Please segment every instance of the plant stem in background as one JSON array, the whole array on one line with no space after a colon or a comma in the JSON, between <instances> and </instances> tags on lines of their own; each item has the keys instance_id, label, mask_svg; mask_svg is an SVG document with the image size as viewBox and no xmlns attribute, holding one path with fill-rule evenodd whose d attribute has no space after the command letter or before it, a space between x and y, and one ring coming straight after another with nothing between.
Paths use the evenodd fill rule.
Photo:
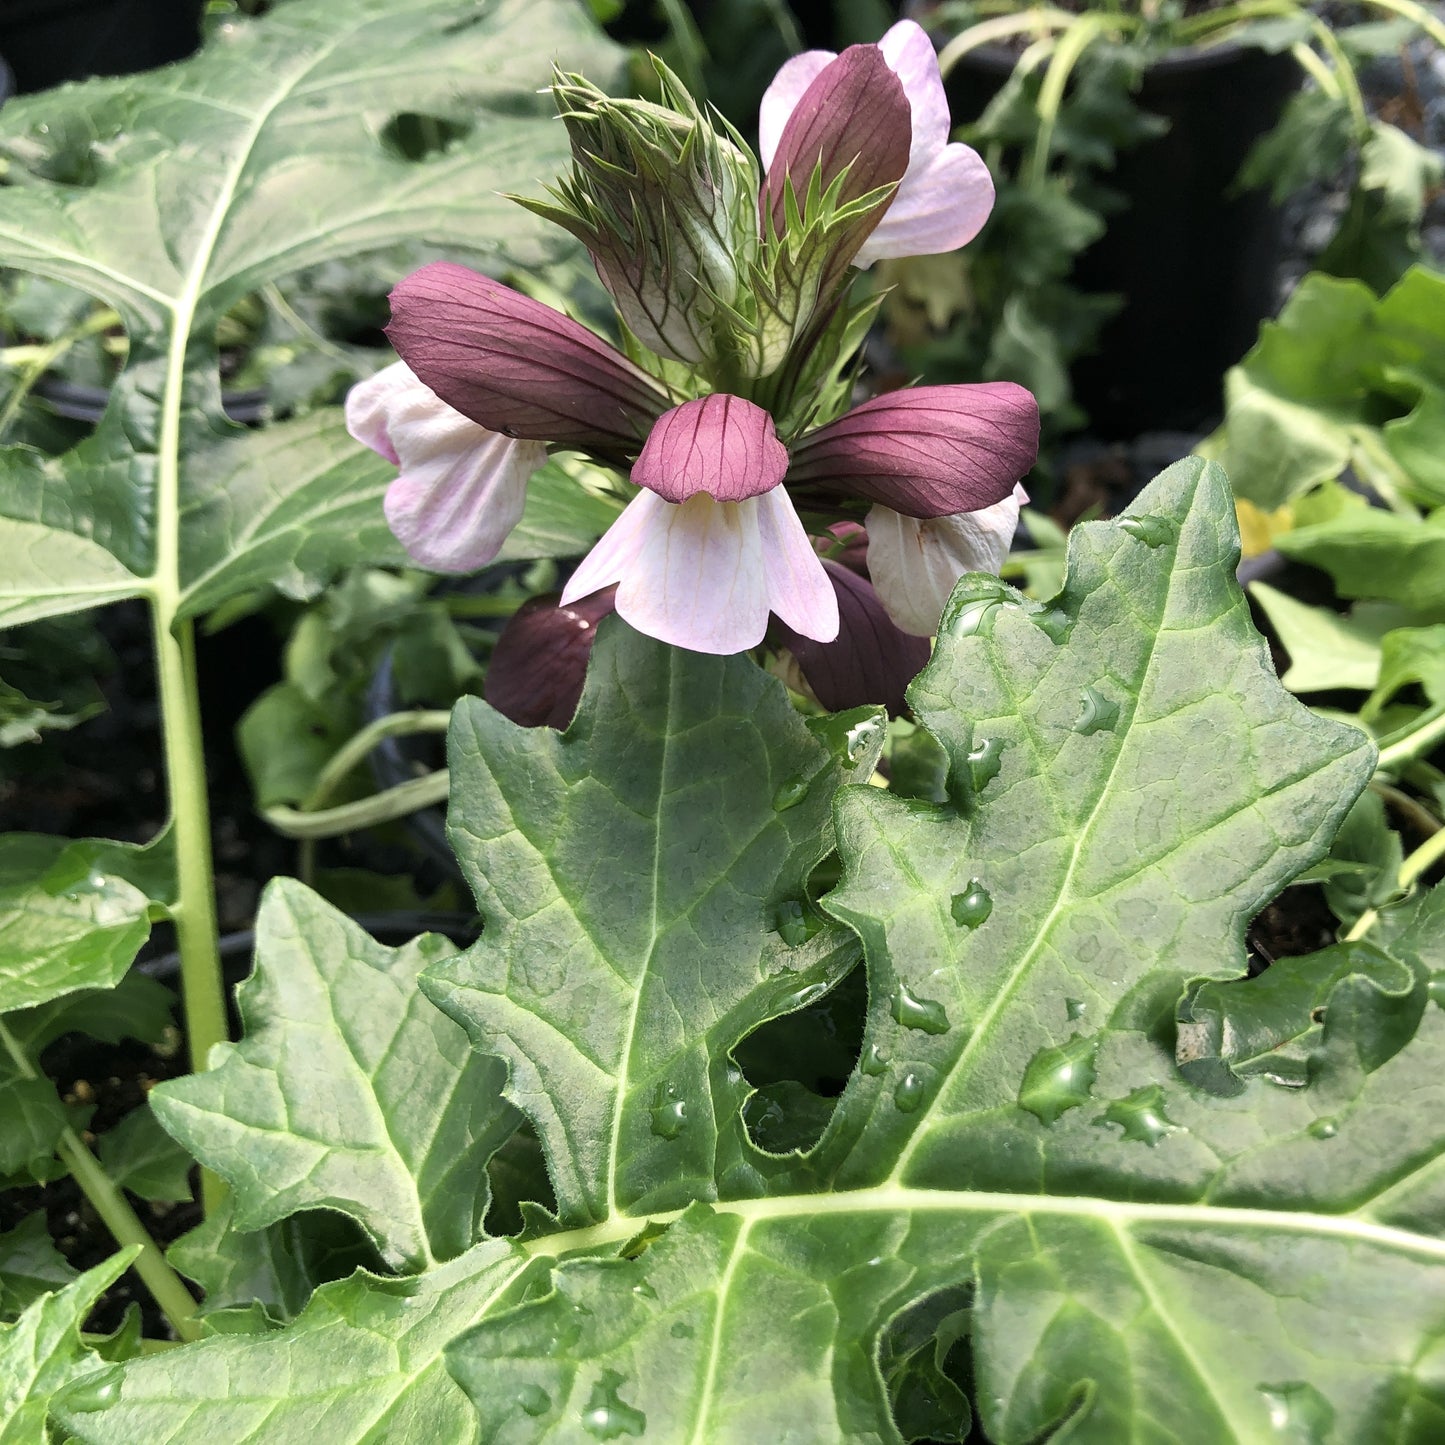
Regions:
<instances>
[{"instance_id":1,"label":"plant stem in background","mask_svg":"<svg viewBox=\"0 0 1445 1445\"><path fill-rule=\"evenodd\" d=\"M1077 18L1068 12L1052 8L1037 8L1020 14L1000 16L971 26L949 42L939 54L940 74L946 77L962 56L982 46L1023 33L1032 33L1040 40L1053 31L1067 28Z\"/></svg>"},{"instance_id":2,"label":"plant stem in background","mask_svg":"<svg viewBox=\"0 0 1445 1445\"><path fill-rule=\"evenodd\" d=\"M182 1004L192 1070L204 1070L211 1047L229 1037L216 916L208 797L195 660L193 623L187 621L171 626L170 610L156 603L152 609L165 754L176 861L178 902L172 910L181 962ZM202 1170L202 1199L210 1211L225 1193L219 1181Z\"/></svg>"},{"instance_id":3,"label":"plant stem in background","mask_svg":"<svg viewBox=\"0 0 1445 1445\"><path fill-rule=\"evenodd\" d=\"M1039 128L1023 179L1026 189L1038 191L1046 180L1053 133L1069 76L1080 58L1091 43L1108 32L1124 27L1125 17L1096 14L1086 14L1079 17L1058 42L1041 87L1037 104Z\"/></svg>"},{"instance_id":4,"label":"plant stem in background","mask_svg":"<svg viewBox=\"0 0 1445 1445\"><path fill-rule=\"evenodd\" d=\"M188 1289L171 1267L125 1197L72 1127L65 1127L56 1150L84 1194L120 1247L135 1245L141 1250L132 1265L181 1340L188 1341L198 1338L201 1332L194 1319L196 1304ZM20 1073L31 1079L43 1077L5 1024L0 1020L0 1042Z\"/></svg>"},{"instance_id":5,"label":"plant stem in background","mask_svg":"<svg viewBox=\"0 0 1445 1445\"><path fill-rule=\"evenodd\" d=\"M1440 829L1404 859L1398 874L1398 882L1401 889L1408 889L1427 871L1445 858L1445 829ZM1366 910L1345 935L1345 941L1355 941L1365 936L1379 917L1378 909L1372 907Z\"/></svg>"}]
</instances>

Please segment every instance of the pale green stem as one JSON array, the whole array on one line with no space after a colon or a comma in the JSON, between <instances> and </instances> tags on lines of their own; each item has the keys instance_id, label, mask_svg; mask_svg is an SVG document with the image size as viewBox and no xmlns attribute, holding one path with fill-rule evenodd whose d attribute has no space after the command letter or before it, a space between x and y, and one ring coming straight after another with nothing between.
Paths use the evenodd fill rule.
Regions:
<instances>
[{"instance_id":1,"label":"pale green stem","mask_svg":"<svg viewBox=\"0 0 1445 1445\"><path fill-rule=\"evenodd\" d=\"M1041 38L1051 32L1066 28L1074 22L1075 16L1059 9L1040 7L1018 14L1000 16L971 26L952 39L939 54L938 61L941 75L945 77L964 55L987 44L1023 33L1032 33Z\"/></svg>"},{"instance_id":2,"label":"pale green stem","mask_svg":"<svg viewBox=\"0 0 1445 1445\"><path fill-rule=\"evenodd\" d=\"M693 18L681 0L659 0L659 6L666 20L677 48L681 78L689 91L700 102L706 98L706 88L703 70L708 58L707 48Z\"/></svg>"},{"instance_id":3,"label":"pale green stem","mask_svg":"<svg viewBox=\"0 0 1445 1445\"><path fill-rule=\"evenodd\" d=\"M370 723L345 743L321 770L311 791L302 802L300 814L324 816L319 810L355 767L359 765L380 741L387 737L429 732L446 732L450 717L449 711L419 709L387 715ZM303 882L313 886L315 870L315 844L321 838L332 834L297 834L291 831L288 836L300 836L301 842L298 871ZM289 831L273 821L281 832Z\"/></svg>"},{"instance_id":4,"label":"pale green stem","mask_svg":"<svg viewBox=\"0 0 1445 1445\"><path fill-rule=\"evenodd\" d=\"M301 839L317 839L335 836L393 820L446 800L449 792L449 774L443 769L410 780L369 798L312 813L279 805L263 810L263 816L272 827L286 836Z\"/></svg>"},{"instance_id":5,"label":"pale green stem","mask_svg":"<svg viewBox=\"0 0 1445 1445\"><path fill-rule=\"evenodd\" d=\"M183 1010L192 1071L204 1070L211 1048L229 1036L218 941L207 785L195 661L193 624L188 620L170 627L169 609L156 604L153 617L166 766L176 860L178 901L172 912L180 957ZM202 1170L202 1198L208 1212L216 1207L226 1192L220 1179Z\"/></svg>"},{"instance_id":6,"label":"pale green stem","mask_svg":"<svg viewBox=\"0 0 1445 1445\"><path fill-rule=\"evenodd\" d=\"M0 412L0 438L4 435L23 401L35 384L56 360L78 341L119 324L121 318L114 310L105 309L93 313L78 325L54 340L40 345L7 349L7 359L24 352L23 371Z\"/></svg>"},{"instance_id":7,"label":"pale green stem","mask_svg":"<svg viewBox=\"0 0 1445 1445\"><path fill-rule=\"evenodd\" d=\"M1420 521L1421 513L1404 495L1410 484L1409 474L1392 456L1377 432L1361 425L1349 429L1351 444L1351 464L1359 475L1380 497L1391 510L1413 521Z\"/></svg>"},{"instance_id":8,"label":"pale green stem","mask_svg":"<svg viewBox=\"0 0 1445 1445\"><path fill-rule=\"evenodd\" d=\"M1334 73L1353 121L1357 144L1363 144L1370 134L1371 127L1363 96L1352 64L1341 43L1328 23L1316 17L1311 17L1312 29L1323 48L1327 51L1334 64Z\"/></svg>"},{"instance_id":9,"label":"pale green stem","mask_svg":"<svg viewBox=\"0 0 1445 1445\"><path fill-rule=\"evenodd\" d=\"M1338 99L1343 98L1342 86L1336 74L1312 48L1304 42L1299 42L1291 47L1291 54L1301 68L1311 77L1322 92L1331 98Z\"/></svg>"},{"instance_id":10,"label":"pale green stem","mask_svg":"<svg viewBox=\"0 0 1445 1445\"><path fill-rule=\"evenodd\" d=\"M1435 833L1404 859L1398 874L1398 885L1403 890L1409 889L1418 878L1445 857L1445 828ZM1354 941L1363 937L1378 919L1378 909L1368 908L1345 935L1345 941Z\"/></svg>"},{"instance_id":11,"label":"pale green stem","mask_svg":"<svg viewBox=\"0 0 1445 1445\"><path fill-rule=\"evenodd\" d=\"M775 28L791 56L799 54L804 49L804 41L791 10L785 0L765 0L765 7Z\"/></svg>"},{"instance_id":12,"label":"pale green stem","mask_svg":"<svg viewBox=\"0 0 1445 1445\"><path fill-rule=\"evenodd\" d=\"M1438 704L1424 712L1409 727L1388 735L1382 740L1377 766L1378 771L1395 771L1403 763L1413 760L1445 737L1445 704Z\"/></svg>"},{"instance_id":13,"label":"pale green stem","mask_svg":"<svg viewBox=\"0 0 1445 1445\"><path fill-rule=\"evenodd\" d=\"M1207 40L1222 39L1225 31L1232 26L1251 19L1273 16L1298 17L1302 8L1292 0L1245 0L1242 3L1209 12L1180 23L1175 32L1182 44L1202 43Z\"/></svg>"},{"instance_id":14,"label":"pale green stem","mask_svg":"<svg viewBox=\"0 0 1445 1445\"><path fill-rule=\"evenodd\" d=\"M1118 28L1118 18L1097 14L1083 14L1065 33L1055 49L1040 89L1037 105L1039 128L1024 176L1024 186L1036 192L1046 181L1052 138L1069 76L1086 49L1093 41Z\"/></svg>"},{"instance_id":15,"label":"pale green stem","mask_svg":"<svg viewBox=\"0 0 1445 1445\"><path fill-rule=\"evenodd\" d=\"M196 1303L187 1288L172 1268L122 1193L72 1127L65 1126L56 1150L84 1194L120 1247L136 1245L141 1249L132 1265L181 1340L190 1342L201 1334L195 1318ZM33 1079L42 1077L4 1022L0 1020L0 1041L23 1076Z\"/></svg>"},{"instance_id":16,"label":"pale green stem","mask_svg":"<svg viewBox=\"0 0 1445 1445\"><path fill-rule=\"evenodd\" d=\"M1425 6L1416 3L1412 0L1365 0L1365 2L1412 20L1418 25L1441 47L1445 49L1445 24Z\"/></svg>"}]
</instances>

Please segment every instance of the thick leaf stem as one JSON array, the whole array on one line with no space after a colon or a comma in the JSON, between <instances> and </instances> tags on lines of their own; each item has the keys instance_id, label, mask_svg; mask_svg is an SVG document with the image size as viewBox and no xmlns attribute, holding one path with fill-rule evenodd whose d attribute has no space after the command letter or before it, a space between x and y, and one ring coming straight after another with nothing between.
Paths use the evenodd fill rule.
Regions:
<instances>
[{"instance_id":1,"label":"thick leaf stem","mask_svg":"<svg viewBox=\"0 0 1445 1445\"><path fill-rule=\"evenodd\" d=\"M1398 874L1398 885L1403 890L1408 889L1426 872L1445 858L1445 828L1433 834L1422 844L1404 859ZM1365 936L1378 919L1379 915L1378 909L1371 907L1366 910L1345 935L1345 941L1355 941Z\"/></svg>"},{"instance_id":2,"label":"thick leaf stem","mask_svg":"<svg viewBox=\"0 0 1445 1445\"><path fill-rule=\"evenodd\" d=\"M161 700L164 746L177 864L178 903L173 913L180 958L184 1018L192 1070L204 1070L211 1047L229 1037L215 903L209 809L195 659L193 624L187 620L171 628L164 607L153 607L154 635ZM225 1190L219 1180L202 1171L202 1197L208 1210L215 1208Z\"/></svg>"},{"instance_id":3,"label":"thick leaf stem","mask_svg":"<svg viewBox=\"0 0 1445 1445\"><path fill-rule=\"evenodd\" d=\"M1377 767L1379 771L1394 772L1402 765L1416 759L1445 737L1445 703L1427 710L1408 727L1380 740L1381 746Z\"/></svg>"},{"instance_id":4,"label":"thick leaf stem","mask_svg":"<svg viewBox=\"0 0 1445 1445\"><path fill-rule=\"evenodd\" d=\"M143 1281L181 1341L195 1340L201 1334L195 1320L196 1303L187 1288L172 1268L120 1190L73 1128L67 1126L59 1138L57 1153L119 1246L138 1246L140 1251L132 1266ZM4 1022L0 1020L0 1042L21 1074L32 1079L41 1075Z\"/></svg>"}]
</instances>

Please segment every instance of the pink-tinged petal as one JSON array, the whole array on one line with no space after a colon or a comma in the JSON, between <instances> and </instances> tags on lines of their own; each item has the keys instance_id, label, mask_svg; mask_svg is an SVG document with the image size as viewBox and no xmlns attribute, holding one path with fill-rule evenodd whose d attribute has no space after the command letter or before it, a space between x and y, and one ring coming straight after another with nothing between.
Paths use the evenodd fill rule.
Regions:
<instances>
[{"instance_id":1,"label":"pink-tinged petal","mask_svg":"<svg viewBox=\"0 0 1445 1445\"><path fill-rule=\"evenodd\" d=\"M431 570L470 573L493 559L522 514L527 479L546 461L546 449L538 442L512 440L477 425L442 401L400 362L353 387L346 400L347 426L352 435L399 467L400 475L388 489L384 501L386 520L413 560Z\"/></svg>"},{"instance_id":2,"label":"pink-tinged petal","mask_svg":"<svg viewBox=\"0 0 1445 1445\"><path fill-rule=\"evenodd\" d=\"M910 103L912 132L909 172L910 182L916 164L928 164L946 143L951 124L949 108L934 46L926 32L914 21L903 19L890 28L878 42L878 47L890 68L898 75Z\"/></svg>"},{"instance_id":3,"label":"pink-tinged petal","mask_svg":"<svg viewBox=\"0 0 1445 1445\"><path fill-rule=\"evenodd\" d=\"M829 711L839 711L871 703L884 705L893 717L905 711L905 689L930 658L929 640L903 632L891 621L870 581L836 562L825 560L823 564L836 594L841 623L835 640L821 643L784 626L777 630L778 641L791 653L814 696Z\"/></svg>"},{"instance_id":4,"label":"pink-tinged petal","mask_svg":"<svg viewBox=\"0 0 1445 1445\"><path fill-rule=\"evenodd\" d=\"M812 82L836 56L835 52L816 50L802 53L791 58L780 68L761 99L758 124L759 156L765 171L770 168L786 123Z\"/></svg>"},{"instance_id":5,"label":"pink-tinged petal","mask_svg":"<svg viewBox=\"0 0 1445 1445\"><path fill-rule=\"evenodd\" d=\"M913 517L937 517L977 510L1003 500L1036 460L1039 435L1038 406L1032 394L1016 384L1001 382L972 385L925 386L886 393L862 404L805 437L794 450L788 477L789 485L833 496L862 497Z\"/></svg>"},{"instance_id":6,"label":"pink-tinged petal","mask_svg":"<svg viewBox=\"0 0 1445 1445\"><path fill-rule=\"evenodd\" d=\"M993 180L982 158L966 144L950 143L915 174L911 167L891 206L855 256L854 264L865 268L876 260L948 253L968 243L978 234L991 212L996 195Z\"/></svg>"},{"instance_id":7,"label":"pink-tinged petal","mask_svg":"<svg viewBox=\"0 0 1445 1445\"><path fill-rule=\"evenodd\" d=\"M1023 488L1018 485L1008 497L988 509L953 516L918 519L875 505L866 518L870 575L881 602L894 622L907 633L928 637L936 631L942 610L957 580L970 570L997 573L1007 555L1017 524L1020 506L1028 500Z\"/></svg>"},{"instance_id":8,"label":"pink-tinged petal","mask_svg":"<svg viewBox=\"0 0 1445 1445\"><path fill-rule=\"evenodd\" d=\"M837 596L826 571L785 490L781 487L756 499L757 520L763 556L769 609L794 631L823 643L838 636L839 618Z\"/></svg>"},{"instance_id":9,"label":"pink-tinged petal","mask_svg":"<svg viewBox=\"0 0 1445 1445\"><path fill-rule=\"evenodd\" d=\"M819 169L824 190L847 169L840 195L843 204L900 181L907 170L911 132L908 101L902 86L876 46L852 46L827 65L810 84L783 127L764 190L764 201L779 234L785 229L784 179L790 177L796 196L804 196L815 168Z\"/></svg>"},{"instance_id":10,"label":"pink-tinged petal","mask_svg":"<svg viewBox=\"0 0 1445 1445\"><path fill-rule=\"evenodd\" d=\"M771 415L756 404L732 395L718 393L682 404L663 415L654 426L631 472L632 481L677 504L703 492L719 502L737 502L770 491L780 483L788 467L788 452L777 436Z\"/></svg>"},{"instance_id":11,"label":"pink-tinged petal","mask_svg":"<svg viewBox=\"0 0 1445 1445\"><path fill-rule=\"evenodd\" d=\"M620 581L637 562L647 543L649 532L665 524L666 513L658 510L668 505L652 493L644 491L638 494L592 548L573 573L561 593L561 605L568 606Z\"/></svg>"},{"instance_id":12,"label":"pink-tinged petal","mask_svg":"<svg viewBox=\"0 0 1445 1445\"><path fill-rule=\"evenodd\" d=\"M570 723L583 689L586 669L600 620L614 610L613 589L609 588L570 605L561 605L556 596L530 598L508 622L498 638L489 661L483 688L484 699L510 720L527 727L548 726L562 730Z\"/></svg>"},{"instance_id":13,"label":"pink-tinged petal","mask_svg":"<svg viewBox=\"0 0 1445 1445\"><path fill-rule=\"evenodd\" d=\"M490 278L453 263L428 264L402 281L391 294L392 320L386 333L416 375L451 406L490 430L510 436L586 448L605 455L633 455L655 419L668 409L669 400L647 375L582 325Z\"/></svg>"}]
</instances>

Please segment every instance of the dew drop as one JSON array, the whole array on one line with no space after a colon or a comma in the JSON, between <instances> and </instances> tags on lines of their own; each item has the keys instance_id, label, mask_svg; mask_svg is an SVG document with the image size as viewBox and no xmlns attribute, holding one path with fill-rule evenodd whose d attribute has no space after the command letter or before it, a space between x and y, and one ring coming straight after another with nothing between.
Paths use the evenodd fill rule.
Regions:
<instances>
[{"instance_id":1,"label":"dew drop","mask_svg":"<svg viewBox=\"0 0 1445 1445\"><path fill-rule=\"evenodd\" d=\"M791 1012L806 1007L824 996L829 990L828 980L818 980L801 987L781 1000L779 1006L782 1011Z\"/></svg>"},{"instance_id":2,"label":"dew drop","mask_svg":"<svg viewBox=\"0 0 1445 1445\"><path fill-rule=\"evenodd\" d=\"M1062 645L1068 640L1076 620L1075 616L1065 612L1061 609L1054 608L1032 614L1032 620L1054 643Z\"/></svg>"},{"instance_id":3,"label":"dew drop","mask_svg":"<svg viewBox=\"0 0 1445 1445\"><path fill-rule=\"evenodd\" d=\"M1255 1387L1264 1399L1269 1424L1279 1437L1296 1445L1322 1445L1329 1439L1334 1423L1334 1409L1317 1388L1306 1382L1287 1382L1280 1384L1261 1384Z\"/></svg>"},{"instance_id":4,"label":"dew drop","mask_svg":"<svg viewBox=\"0 0 1445 1445\"><path fill-rule=\"evenodd\" d=\"M978 879L972 879L964 891L953 895L951 902L951 917L960 927L975 928L981 925L991 914L993 903L991 895Z\"/></svg>"},{"instance_id":5,"label":"dew drop","mask_svg":"<svg viewBox=\"0 0 1445 1445\"><path fill-rule=\"evenodd\" d=\"M676 1321L671 1327L669 1332L672 1338L679 1339L692 1339L695 1335L695 1329L685 1321Z\"/></svg>"},{"instance_id":6,"label":"dew drop","mask_svg":"<svg viewBox=\"0 0 1445 1445\"><path fill-rule=\"evenodd\" d=\"M980 792L999 774L1004 743L1003 739L992 738L981 740L966 754L975 793Z\"/></svg>"},{"instance_id":7,"label":"dew drop","mask_svg":"<svg viewBox=\"0 0 1445 1445\"><path fill-rule=\"evenodd\" d=\"M649 1282L644 1280L632 1286L632 1293L640 1298L651 1300L656 1300L658 1296L656 1290Z\"/></svg>"},{"instance_id":8,"label":"dew drop","mask_svg":"<svg viewBox=\"0 0 1445 1445\"><path fill-rule=\"evenodd\" d=\"M619 1372L609 1369L604 1371L592 1390L582 1417L583 1428L596 1439L609 1440L625 1435L639 1437L646 1430L646 1419L643 1412L629 1405L620 1398L619 1390L625 1379Z\"/></svg>"},{"instance_id":9,"label":"dew drop","mask_svg":"<svg viewBox=\"0 0 1445 1445\"><path fill-rule=\"evenodd\" d=\"M1176 540L1178 536L1178 527L1171 519L1158 516L1147 515L1135 517L1126 517L1119 520L1119 528L1144 543L1147 547L1154 549Z\"/></svg>"},{"instance_id":10,"label":"dew drop","mask_svg":"<svg viewBox=\"0 0 1445 1445\"><path fill-rule=\"evenodd\" d=\"M1089 736L1101 731L1111 730L1118 723L1120 712L1119 705L1091 686L1085 686L1081 694L1081 713L1072 728L1083 736Z\"/></svg>"},{"instance_id":11,"label":"dew drop","mask_svg":"<svg viewBox=\"0 0 1445 1445\"><path fill-rule=\"evenodd\" d=\"M889 1065L889 1056L875 1044L870 1045L860 1062L859 1067L862 1074L872 1077L882 1076L887 1070Z\"/></svg>"},{"instance_id":12,"label":"dew drop","mask_svg":"<svg viewBox=\"0 0 1445 1445\"><path fill-rule=\"evenodd\" d=\"M667 1140L676 1139L687 1125L687 1109L685 1100L681 1099L676 1085L669 1082L659 1085L654 1095L654 1103L650 1116L650 1126L652 1134Z\"/></svg>"},{"instance_id":13,"label":"dew drop","mask_svg":"<svg viewBox=\"0 0 1445 1445\"><path fill-rule=\"evenodd\" d=\"M80 1413L95 1413L105 1410L119 1398L123 1375L119 1368L113 1366L83 1378L64 1392L63 1403L68 1409Z\"/></svg>"},{"instance_id":14,"label":"dew drop","mask_svg":"<svg viewBox=\"0 0 1445 1445\"><path fill-rule=\"evenodd\" d=\"M1338 1122L1332 1117L1321 1117L1312 1122L1308 1127L1307 1133L1315 1139L1326 1140L1336 1137L1338 1130Z\"/></svg>"},{"instance_id":15,"label":"dew drop","mask_svg":"<svg viewBox=\"0 0 1445 1445\"><path fill-rule=\"evenodd\" d=\"M946 629L950 637L960 638L972 635L991 635L995 616L1003 604L996 599L980 599L966 603L953 613L941 627Z\"/></svg>"},{"instance_id":16,"label":"dew drop","mask_svg":"<svg viewBox=\"0 0 1445 1445\"><path fill-rule=\"evenodd\" d=\"M950 1025L943 1005L933 1000L921 998L911 993L901 981L890 1002L890 1011L894 1020L908 1028L922 1031L932 1035L938 1035L947 1031Z\"/></svg>"},{"instance_id":17,"label":"dew drop","mask_svg":"<svg viewBox=\"0 0 1445 1445\"><path fill-rule=\"evenodd\" d=\"M848 731L845 738L845 752L847 764L855 765L862 761L880 738L882 725L876 717L869 717L857 724Z\"/></svg>"},{"instance_id":18,"label":"dew drop","mask_svg":"<svg viewBox=\"0 0 1445 1445\"><path fill-rule=\"evenodd\" d=\"M925 1090L924 1080L917 1074L911 1071L904 1074L893 1095L895 1105L900 1112L909 1113L916 1111L921 1103Z\"/></svg>"},{"instance_id":19,"label":"dew drop","mask_svg":"<svg viewBox=\"0 0 1445 1445\"><path fill-rule=\"evenodd\" d=\"M552 1401L546 1391L534 1383L528 1383L521 1388L518 1395L518 1404L525 1414L534 1417L544 1414L551 1408Z\"/></svg>"},{"instance_id":20,"label":"dew drop","mask_svg":"<svg viewBox=\"0 0 1445 1445\"><path fill-rule=\"evenodd\" d=\"M774 929L789 947L798 946L807 942L809 935L808 919L802 903L795 900L790 900L779 904L774 913Z\"/></svg>"},{"instance_id":21,"label":"dew drop","mask_svg":"<svg viewBox=\"0 0 1445 1445\"><path fill-rule=\"evenodd\" d=\"M1077 1021L1083 1016L1087 1008L1087 1004L1082 1000L1074 998L1065 998L1066 1017L1068 1021Z\"/></svg>"},{"instance_id":22,"label":"dew drop","mask_svg":"<svg viewBox=\"0 0 1445 1445\"><path fill-rule=\"evenodd\" d=\"M1103 1114L1094 1121L1098 1126L1115 1125L1121 1129L1123 1139L1143 1143L1153 1148L1179 1127L1169 1120L1164 1111L1165 1098L1163 1089L1158 1084L1141 1087L1122 1099L1113 1101Z\"/></svg>"},{"instance_id":23,"label":"dew drop","mask_svg":"<svg viewBox=\"0 0 1445 1445\"><path fill-rule=\"evenodd\" d=\"M1096 1077L1095 1064L1097 1040L1089 1036L1075 1034L1064 1044L1037 1051L1026 1067L1018 1097L1019 1104L1047 1126L1051 1126L1064 1113L1087 1102Z\"/></svg>"},{"instance_id":24,"label":"dew drop","mask_svg":"<svg viewBox=\"0 0 1445 1445\"><path fill-rule=\"evenodd\" d=\"M807 779L800 775L795 775L779 786L772 799L773 810L780 812L788 810L802 802L810 790L810 785Z\"/></svg>"}]
</instances>

